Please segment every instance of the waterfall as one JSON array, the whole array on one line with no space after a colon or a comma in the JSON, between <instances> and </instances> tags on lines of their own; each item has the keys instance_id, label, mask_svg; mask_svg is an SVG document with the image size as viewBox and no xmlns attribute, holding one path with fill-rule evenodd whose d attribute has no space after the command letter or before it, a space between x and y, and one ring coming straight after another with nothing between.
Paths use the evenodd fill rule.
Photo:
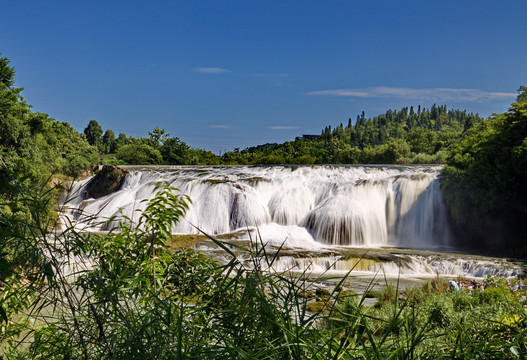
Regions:
<instances>
[{"instance_id":1,"label":"waterfall","mask_svg":"<svg viewBox=\"0 0 527 360\"><path fill-rule=\"evenodd\" d=\"M381 260L355 257L349 258L335 255L331 256L315 256L305 257L283 256L278 258L269 270L277 272L296 271L303 273L322 273L331 272L332 275L345 274L351 271L351 275L376 275L380 278L386 277L391 278L433 278L437 276L450 277L462 277L483 279L489 275L511 278L521 276L522 268L516 264L493 258L463 258L462 256L432 255L427 256L410 254L387 257Z\"/></svg>"},{"instance_id":2,"label":"waterfall","mask_svg":"<svg viewBox=\"0 0 527 360\"><path fill-rule=\"evenodd\" d=\"M89 178L76 184L66 205L70 217L77 225L96 230L104 230L116 225L116 221L107 219L125 216L134 219L145 206L144 200L154 197L157 182L165 181L190 197L192 202L185 218L173 229L174 233L190 234L199 232L194 226L212 235L223 234L246 230L259 233L264 240L279 243L286 241L290 246L313 247L320 245L345 245L370 247L391 246L425 248L448 246L449 238L446 209L440 189L439 178L440 166L274 166L270 167L182 167L142 169L131 168L120 191L99 199L84 199L84 188Z\"/></svg>"}]
</instances>

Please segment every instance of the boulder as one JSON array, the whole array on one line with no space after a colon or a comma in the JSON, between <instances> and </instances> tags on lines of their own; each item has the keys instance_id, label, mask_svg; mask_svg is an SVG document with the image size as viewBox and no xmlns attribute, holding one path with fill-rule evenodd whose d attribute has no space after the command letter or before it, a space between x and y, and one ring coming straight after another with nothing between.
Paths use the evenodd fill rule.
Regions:
<instances>
[{"instance_id":1,"label":"boulder","mask_svg":"<svg viewBox=\"0 0 527 360\"><path fill-rule=\"evenodd\" d=\"M119 190L121 187L128 172L113 165L104 165L95 175L89 182L86 187L86 198L94 198L96 199L101 197L106 196Z\"/></svg>"}]
</instances>

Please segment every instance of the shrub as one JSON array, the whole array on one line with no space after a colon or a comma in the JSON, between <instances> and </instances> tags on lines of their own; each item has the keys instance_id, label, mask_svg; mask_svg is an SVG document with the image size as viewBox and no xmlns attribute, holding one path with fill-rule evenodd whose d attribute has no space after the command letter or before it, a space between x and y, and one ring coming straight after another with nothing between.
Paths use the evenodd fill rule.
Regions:
<instances>
[{"instance_id":1,"label":"shrub","mask_svg":"<svg viewBox=\"0 0 527 360\"><path fill-rule=\"evenodd\" d=\"M509 290L502 287L487 287L484 291L480 291L474 292L474 301L479 304L498 304L508 302L509 298Z\"/></svg>"},{"instance_id":2,"label":"shrub","mask_svg":"<svg viewBox=\"0 0 527 360\"><path fill-rule=\"evenodd\" d=\"M119 148L116 153L117 158L127 164L134 165L155 165L163 163L163 159L161 154L159 150L145 144L130 144L128 145L124 145Z\"/></svg>"},{"instance_id":3,"label":"shrub","mask_svg":"<svg viewBox=\"0 0 527 360\"><path fill-rule=\"evenodd\" d=\"M472 298L470 294L466 291L457 291L452 293L451 297L454 311L458 312L470 309L472 306Z\"/></svg>"},{"instance_id":4,"label":"shrub","mask_svg":"<svg viewBox=\"0 0 527 360\"><path fill-rule=\"evenodd\" d=\"M427 309L428 317L428 321L434 326L438 326L442 328L446 328L450 325L451 321L449 314L450 310L450 305L448 299L443 297L436 297L429 303Z\"/></svg>"}]
</instances>

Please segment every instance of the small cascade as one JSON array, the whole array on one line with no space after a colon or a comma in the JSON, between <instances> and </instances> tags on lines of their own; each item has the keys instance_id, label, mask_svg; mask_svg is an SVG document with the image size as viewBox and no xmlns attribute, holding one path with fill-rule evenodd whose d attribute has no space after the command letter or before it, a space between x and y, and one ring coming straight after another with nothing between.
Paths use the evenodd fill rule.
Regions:
<instances>
[{"instance_id":1,"label":"small cascade","mask_svg":"<svg viewBox=\"0 0 527 360\"><path fill-rule=\"evenodd\" d=\"M395 255L377 258L350 257L334 255L330 256L313 256L307 257L281 256L271 266L265 269L277 272L294 271L309 274L343 275L349 273L353 275L376 275L381 278L395 279L401 277L406 279L411 278L432 278L438 276L455 278L460 277L482 279L490 275L510 278L520 276L523 270L520 266L499 259L487 258L481 258L465 259L461 257L453 257L433 255L428 256L416 255Z\"/></svg>"},{"instance_id":2,"label":"small cascade","mask_svg":"<svg viewBox=\"0 0 527 360\"><path fill-rule=\"evenodd\" d=\"M441 166L278 166L273 167L183 167L140 169L130 168L121 190L108 196L97 199L86 199L84 189L88 179L76 184L66 205L68 218L78 226L90 231L106 230L116 225L118 219L124 216L134 220L145 206L145 201L154 197L158 182L166 182L191 198L192 202L185 218L172 231L183 234L198 233L196 227L212 235L229 233L245 229L269 241L278 243L286 241L299 247L316 248L316 244L361 246L368 247L391 246L418 248L448 247L449 237L446 210L440 189L439 174Z\"/></svg>"}]
</instances>

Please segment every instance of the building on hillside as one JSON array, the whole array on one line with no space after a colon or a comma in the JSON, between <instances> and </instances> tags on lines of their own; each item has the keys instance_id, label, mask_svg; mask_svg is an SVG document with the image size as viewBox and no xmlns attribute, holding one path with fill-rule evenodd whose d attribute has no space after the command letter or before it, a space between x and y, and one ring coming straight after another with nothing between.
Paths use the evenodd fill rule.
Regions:
<instances>
[{"instance_id":1,"label":"building on hillside","mask_svg":"<svg viewBox=\"0 0 527 360\"><path fill-rule=\"evenodd\" d=\"M320 137L320 135L312 135L304 134L301 136L299 136L294 139L297 140L312 140L316 139Z\"/></svg>"}]
</instances>

